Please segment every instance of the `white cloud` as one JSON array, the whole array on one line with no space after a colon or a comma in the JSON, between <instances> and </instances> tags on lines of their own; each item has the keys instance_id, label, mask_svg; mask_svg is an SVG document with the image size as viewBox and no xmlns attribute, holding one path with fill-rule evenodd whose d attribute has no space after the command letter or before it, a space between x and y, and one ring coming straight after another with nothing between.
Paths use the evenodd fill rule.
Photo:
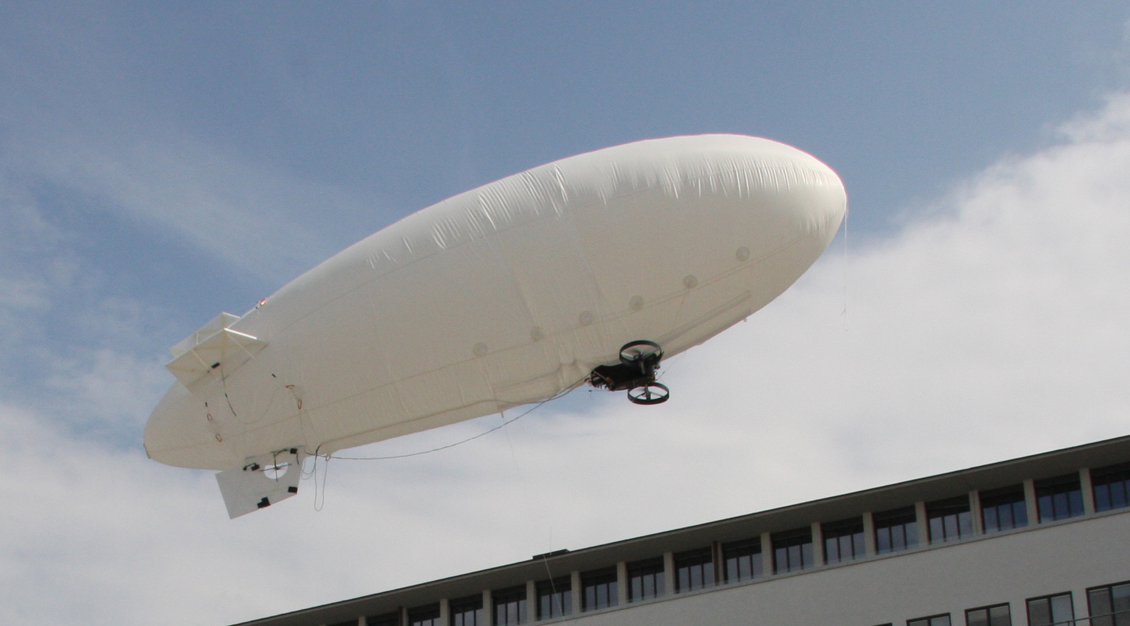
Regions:
<instances>
[{"instance_id":1,"label":"white cloud","mask_svg":"<svg viewBox=\"0 0 1130 626\"><path fill-rule=\"evenodd\" d=\"M315 513L310 480L295 500L228 522L210 474L161 467L135 452L109 449L47 426L44 416L0 406L0 425L15 475L0 483L0 497L11 504L0 517L0 618L2 622L169 623L235 622L523 559L548 549L580 547L1126 433L1128 385L1130 247L1130 96L1118 95L1099 112L1064 125L1064 142L1024 158L1012 157L962 185L896 235L843 254L835 248L799 283L763 312L664 367L673 398L666 406L640 408L614 396L578 397L540 409L507 429L450 451L397 461L331 462L323 511ZM131 389L147 382L112 378L109 383L77 379L63 393L97 403L130 402ZM355 452L421 449L483 430L500 418L488 418Z\"/></svg>"}]
</instances>

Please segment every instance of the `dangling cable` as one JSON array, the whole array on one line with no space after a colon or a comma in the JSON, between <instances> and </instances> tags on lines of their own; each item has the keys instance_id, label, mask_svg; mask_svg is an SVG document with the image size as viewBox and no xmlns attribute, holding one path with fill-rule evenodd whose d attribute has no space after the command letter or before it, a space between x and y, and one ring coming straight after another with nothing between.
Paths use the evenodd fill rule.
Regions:
<instances>
[{"instance_id":1,"label":"dangling cable","mask_svg":"<svg viewBox=\"0 0 1130 626\"><path fill-rule=\"evenodd\" d=\"M315 476L315 500L314 507L316 512L320 512L324 505L326 486L328 478L328 471L330 455L326 455L325 461L322 468L322 479L320 489L317 484L317 479Z\"/></svg>"},{"instance_id":2,"label":"dangling cable","mask_svg":"<svg viewBox=\"0 0 1130 626\"><path fill-rule=\"evenodd\" d=\"M470 437L453 443L426 450L405 454L371 457L341 457L326 454L327 462L330 457L342 460L356 460L361 461L386 460L413 457L431 453L455 447L482 437L498 430L524 417L545 404L561 397L579 386L589 379L586 376L550 398L536 404L515 417L509 419L494 427Z\"/></svg>"},{"instance_id":3,"label":"dangling cable","mask_svg":"<svg viewBox=\"0 0 1130 626\"><path fill-rule=\"evenodd\" d=\"M224 397L231 412L233 417L238 417L233 407L227 392L226 385L226 375L222 363L220 367L220 372L222 388Z\"/></svg>"},{"instance_id":4,"label":"dangling cable","mask_svg":"<svg viewBox=\"0 0 1130 626\"><path fill-rule=\"evenodd\" d=\"M843 250L843 309L841 315L844 320L844 329L847 330L848 318L847 319L848 301L848 251L849 247L848 242L848 227L850 216L850 210L845 210L844 225Z\"/></svg>"}]
</instances>

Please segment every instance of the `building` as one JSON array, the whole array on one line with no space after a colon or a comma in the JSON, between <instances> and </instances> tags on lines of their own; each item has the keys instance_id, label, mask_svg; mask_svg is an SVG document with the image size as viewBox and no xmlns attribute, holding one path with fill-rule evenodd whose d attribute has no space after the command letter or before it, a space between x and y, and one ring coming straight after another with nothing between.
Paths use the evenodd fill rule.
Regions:
<instances>
[{"instance_id":1,"label":"building","mask_svg":"<svg viewBox=\"0 0 1130 626\"><path fill-rule=\"evenodd\" d=\"M562 624L566 626L744 625L941 626L985 626L1075 624L1086 626L1130 626L1130 437L1118 438L580 550L555 552L514 564L248 622L246 626L508 626L512 624Z\"/></svg>"}]
</instances>

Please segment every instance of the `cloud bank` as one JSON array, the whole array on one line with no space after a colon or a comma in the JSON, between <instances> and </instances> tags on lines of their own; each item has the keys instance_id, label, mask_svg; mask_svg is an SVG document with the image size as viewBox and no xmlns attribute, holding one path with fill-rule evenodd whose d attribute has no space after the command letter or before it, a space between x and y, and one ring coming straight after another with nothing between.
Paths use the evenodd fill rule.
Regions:
<instances>
[{"instance_id":1,"label":"cloud bank","mask_svg":"<svg viewBox=\"0 0 1130 626\"><path fill-rule=\"evenodd\" d=\"M128 449L79 436L49 413L61 405L0 406L0 427L9 452L9 476L0 485L6 511L0 519L0 623L192 624L240 621L516 561L550 549L576 548L1127 433L1130 309L1130 94L1116 94L1100 109L1061 126L1061 141L1032 155L1010 157L955 187L928 210L908 217L901 233L829 252L800 282L769 307L703 346L664 364L673 400L659 407L636 407L616 396L579 391L490 436L448 451L399 461L330 462L321 512L315 510L314 481L306 481L298 497L264 512L229 522L210 474L165 468ZM75 415L98 421L106 411L83 407L135 403L133 388L156 385L161 366L136 356L130 367L147 373L115 383L64 375L55 387ZM500 418L488 418L355 451L357 455L426 448L482 431ZM6 274L0 321L9 329L21 313L44 305L37 283ZM107 354L103 373L120 355Z\"/></svg>"}]
</instances>

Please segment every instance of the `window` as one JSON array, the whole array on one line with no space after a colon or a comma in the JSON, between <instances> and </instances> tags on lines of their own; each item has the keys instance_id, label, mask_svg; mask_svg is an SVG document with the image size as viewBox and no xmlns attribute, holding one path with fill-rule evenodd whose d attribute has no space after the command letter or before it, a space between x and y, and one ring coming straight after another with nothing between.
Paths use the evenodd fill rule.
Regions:
<instances>
[{"instance_id":1,"label":"window","mask_svg":"<svg viewBox=\"0 0 1130 626\"><path fill-rule=\"evenodd\" d=\"M367 626L400 626L400 616L399 612L393 612L384 614L365 617Z\"/></svg>"},{"instance_id":2,"label":"window","mask_svg":"<svg viewBox=\"0 0 1130 626\"><path fill-rule=\"evenodd\" d=\"M777 533L772 536L772 544L774 552L774 573L782 573L799 571L813 566L813 552L811 528L805 528L785 532Z\"/></svg>"},{"instance_id":3,"label":"window","mask_svg":"<svg viewBox=\"0 0 1130 626\"><path fill-rule=\"evenodd\" d=\"M960 496L950 499L928 503L926 507L930 542L935 544L971 536L973 532L970 505L968 496Z\"/></svg>"},{"instance_id":4,"label":"window","mask_svg":"<svg viewBox=\"0 0 1130 626\"><path fill-rule=\"evenodd\" d=\"M629 603L659 597L665 595L665 575L663 557L627 564Z\"/></svg>"},{"instance_id":5,"label":"window","mask_svg":"<svg viewBox=\"0 0 1130 626\"><path fill-rule=\"evenodd\" d=\"M1035 483L1039 517L1040 522L1059 520L1078 516L1084 513L1078 472L1064 476L1042 480Z\"/></svg>"},{"instance_id":6,"label":"window","mask_svg":"<svg viewBox=\"0 0 1130 626\"><path fill-rule=\"evenodd\" d=\"M582 574L582 590L583 610L588 611L612 607L618 605L618 593L616 567Z\"/></svg>"},{"instance_id":7,"label":"window","mask_svg":"<svg viewBox=\"0 0 1130 626\"><path fill-rule=\"evenodd\" d=\"M495 626L509 626L523 624L527 622L527 594L525 585L492 592L492 598Z\"/></svg>"},{"instance_id":8,"label":"window","mask_svg":"<svg viewBox=\"0 0 1130 626\"><path fill-rule=\"evenodd\" d=\"M822 531L824 543L824 553L826 563L830 564L859 558L865 555L864 529L862 517L822 524Z\"/></svg>"},{"instance_id":9,"label":"window","mask_svg":"<svg viewBox=\"0 0 1130 626\"><path fill-rule=\"evenodd\" d=\"M1091 616L1091 626L1130 626L1130 582L1089 589L1088 594L1089 611Z\"/></svg>"},{"instance_id":10,"label":"window","mask_svg":"<svg viewBox=\"0 0 1130 626\"><path fill-rule=\"evenodd\" d=\"M724 566L725 582L730 583L763 577L762 550L761 538L752 539L724 544L722 548Z\"/></svg>"},{"instance_id":11,"label":"window","mask_svg":"<svg viewBox=\"0 0 1130 626\"><path fill-rule=\"evenodd\" d=\"M441 626L440 621L440 608L438 603L408 610L408 620L409 626Z\"/></svg>"},{"instance_id":12,"label":"window","mask_svg":"<svg viewBox=\"0 0 1130 626\"><path fill-rule=\"evenodd\" d=\"M1028 524L1026 503L1023 485L1014 486L980 493L982 510L983 526L986 533L990 533L1024 527Z\"/></svg>"},{"instance_id":13,"label":"window","mask_svg":"<svg viewBox=\"0 0 1130 626\"><path fill-rule=\"evenodd\" d=\"M1070 593L1065 593L1027 600L1027 607L1029 626L1051 626L1056 625L1073 626L1074 620L1072 597Z\"/></svg>"},{"instance_id":14,"label":"window","mask_svg":"<svg viewBox=\"0 0 1130 626\"><path fill-rule=\"evenodd\" d=\"M674 555L676 578L676 593L697 590L714 585L713 548L707 547Z\"/></svg>"},{"instance_id":15,"label":"window","mask_svg":"<svg viewBox=\"0 0 1130 626\"><path fill-rule=\"evenodd\" d=\"M357 626L359 619L352 619L344 622L341 622L330 625L331 626Z\"/></svg>"},{"instance_id":16,"label":"window","mask_svg":"<svg viewBox=\"0 0 1130 626\"><path fill-rule=\"evenodd\" d=\"M483 611L483 596L480 594L477 595L450 601L449 605L450 611L450 622L451 626L485 626Z\"/></svg>"},{"instance_id":17,"label":"window","mask_svg":"<svg viewBox=\"0 0 1130 626\"><path fill-rule=\"evenodd\" d=\"M1096 511L1100 512L1130 506L1130 463L1093 470L1091 471Z\"/></svg>"},{"instance_id":18,"label":"window","mask_svg":"<svg viewBox=\"0 0 1130 626\"><path fill-rule=\"evenodd\" d=\"M933 616L913 619L907 621L907 626L951 626L950 614L944 614Z\"/></svg>"},{"instance_id":19,"label":"window","mask_svg":"<svg viewBox=\"0 0 1130 626\"><path fill-rule=\"evenodd\" d=\"M967 610L966 613L966 622L967 626L1012 626L1010 611L1010 605L1006 603L993 606Z\"/></svg>"},{"instance_id":20,"label":"window","mask_svg":"<svg viewBox=\"0 0 1130 626\"><path fill-rule=\"evenodd\" d=\"M542 620L570 615L572 610L571 577L565 576L557 578L538 582L536 588L538 598L537 619Z\"/></svg>"},{"instance_id":21,"label":"window","mask_svg":"<svg viewBox=\"0 0 1130 626\"><path fill-rule=\"evenodd\" d=\"M918 545L918 532L916 514L914 506L873 514L876 537L876 549L879 554L907 549Z\"/></svg>"}]
</instances>

